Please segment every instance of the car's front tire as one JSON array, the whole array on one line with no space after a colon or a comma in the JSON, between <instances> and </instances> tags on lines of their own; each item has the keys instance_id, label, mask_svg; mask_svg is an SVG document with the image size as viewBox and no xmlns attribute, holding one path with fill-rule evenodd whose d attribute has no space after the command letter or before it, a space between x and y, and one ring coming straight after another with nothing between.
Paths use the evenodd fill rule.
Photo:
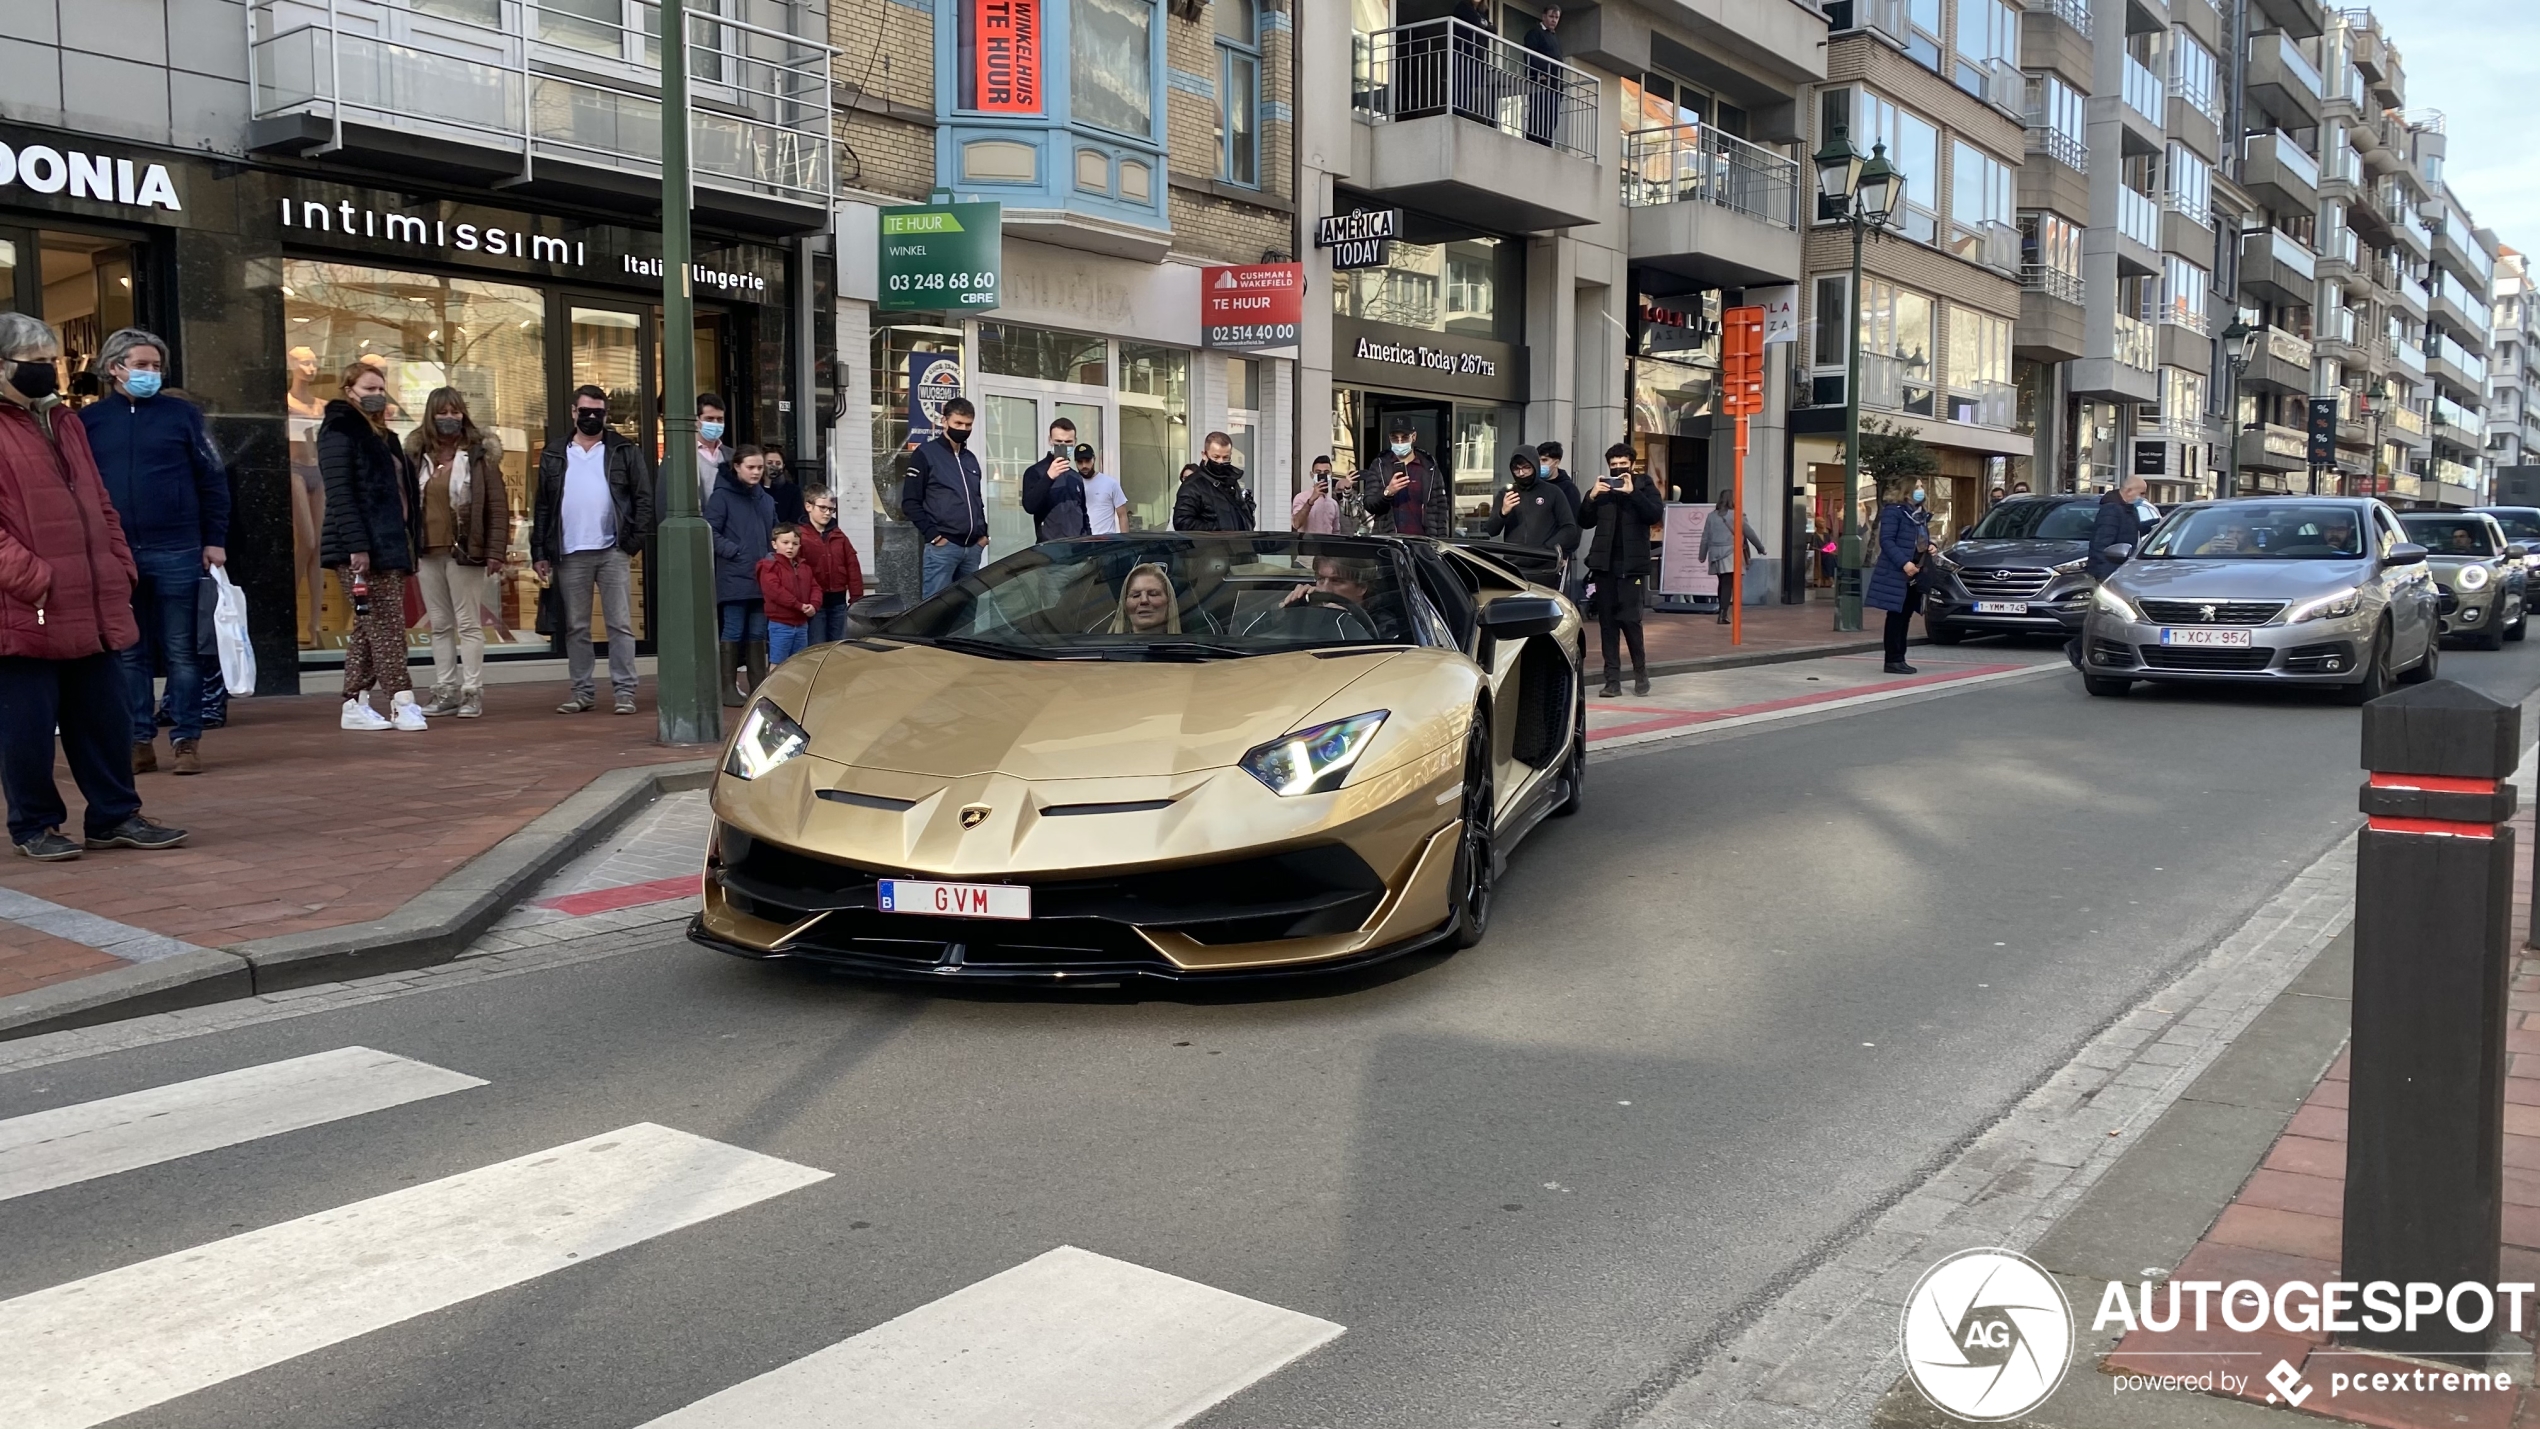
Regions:
<instances>
[{"instance_id":1,"label":"car's front tire","mask_svg":"<svg viewBox=\"0 0 2540 1429\"><path fill-rule=\"evenodd\" d=\"M2363 705L2386 694L2392 682L2389 666L2391 657L2391 639L2389 627L2385 624L2377 629L2360 679L2340 691L2343 702L2352 705Z\"/></svg>"},{"instance_id":2,"label":"car's front tire","mask_svg":"<svg viewBox=\"0 0 2540 1429\"><path fill-rule=\"evenodd\" d=\"M2082 678L2086 692L2093 697L2121 697L2127 695L2134 681L2126 678L2094 675L2085 673Z\"/></svg>"},{"instance_id":3,"label":"car's front tire","mask_svg":"<svg viewBox=\"0 0 2540 1429\"><path fill-rule=\"evenodd\" d=\"M2439 636L2429 637L2423 658L2412 669L2397 675L2397 683L2414 685L2428 682L2437 677L2441 644ZM2481 645L2476 648L2501 648L2501 640L2493 645ZM2496 639L2494 632L2490 631L2480 639Z\"/></svg>"},{"instance_id":4,"label":"car's front tire","mask_svg":"<svg viewBox=\"0 0 2540 1429\"><path fill-rule=\"evenodd\" d=\"M1487 711L1476 709L1468 739L1461 826L1452 879L1453 943L1458 950L1479 944L1486 933L1495 881L1495 793L1492 774L1491 747Z\"/></svg>"},{"instance_id":5,"label":"car's front tire","mask_svg":"<svg viewBox=\"0 0 2540 1429\"><path fill-rule=\"evenodd\" d=\"M1968 634L1965 630L1952 624L1927 619L1926 624L1927 633L1933 644L1941 646L1956 646L1962 644Z\"/></svg>"}]
</instances>

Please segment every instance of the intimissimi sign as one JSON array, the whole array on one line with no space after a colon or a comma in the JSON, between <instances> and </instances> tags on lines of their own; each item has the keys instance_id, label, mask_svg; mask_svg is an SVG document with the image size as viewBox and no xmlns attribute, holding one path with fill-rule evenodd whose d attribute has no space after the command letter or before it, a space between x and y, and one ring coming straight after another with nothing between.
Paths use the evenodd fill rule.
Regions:
<instances>
[{"instance_id":1,"label":"intimissimi sign","mask_svg":"<svg viewBox=\"0 0 2540 1429\"><path fill-rule=\"evenodd\" d=\"M586 264L586 241L527 232L493 223L466 222L356 206L350 199L329 203L285 197L278 200L281 225L287 231L362 239L382 244L436 250L451 254L517 258L561 268L579 269Z\"/></svg>"},{"instance_id":2,"label":"intimissimi sign","mask_svg":"<svg viewBox=\"0 0 2540 1429\"><path fill-rule=\"evenodd\" d=\"M399 206L358 190L320 190L321 199L306 188L272 202L286 244L353 252L382 259L416 259L498 268L504 271L642 286L657 286L664 270L656 234L619 225L581 223L554 217L433 201ZM781 277L781 257L747 244L713 248L691 267L691 282L699 292L763 302L769 300L771 274Z\"/></svg>"}]
</instances>

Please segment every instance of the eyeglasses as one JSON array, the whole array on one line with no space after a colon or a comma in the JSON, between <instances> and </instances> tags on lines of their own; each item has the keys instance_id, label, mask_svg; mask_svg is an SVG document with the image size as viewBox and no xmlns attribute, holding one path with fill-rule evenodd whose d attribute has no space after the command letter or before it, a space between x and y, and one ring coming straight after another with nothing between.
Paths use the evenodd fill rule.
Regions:
<instances>
[{"instance_id":1,"label":"eyeglasses","mask_svg":"<svg viewBox=\"0 0 2540 1429\"><path fill-rule=\"evenodd\" d=\"M810 504L809 510L834 512L837 508L834 503L816 502Z\"/></svg>"}]
</instances>

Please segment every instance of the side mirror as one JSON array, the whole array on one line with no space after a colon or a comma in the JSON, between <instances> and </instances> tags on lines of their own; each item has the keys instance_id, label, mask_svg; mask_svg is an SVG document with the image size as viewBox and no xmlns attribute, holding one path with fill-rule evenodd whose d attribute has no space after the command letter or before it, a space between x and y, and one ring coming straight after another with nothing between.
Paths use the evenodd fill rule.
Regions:
<instances>
[{"instance_id":1,"label":"side mirror","mask_svg":"<svg viewBox=\"0 0 2540 1429\"><path fill-rule=\"evenodd\" d=\"M2509 543L2506 549L2506 554L2509 558L2517 560L2526 560L2532 553L2532 549L2529 545L2522 543Z\"/></svg>"},{"instance_id":2,"label":"side mirror","mask_svg":"<svg viewBox=\"0 0 2540 1429\"><path fill-rule=\"evenodd\" d=\"M2118 562L2129 560L2134 552L2134 546L2130 543L2115 543L2102 548L2099 554L2106 559Z\"/></svg>"},{"instance_id":3,"label":"side mirror","mask_svg":"<svg viewBox=\"0 0 2540 1429\"><path fill-rule=\"evenodd\" d=\"M2386 566L2421 565L2428 559L2428 547L2412 542L2401 542L2394 545L2383 562Z\"/></svg>"},{"instance_id":4,"label":"side mirror","mask_svg":"<svg viewBox=\"0 0 2540 1429\"><path fill-rule=\"evenodd\" d=\"M877 593L851 603L847 608L849 635L861 637L878 634L881 626L903 614L911 607L906 595L895 593Z\"/></svg>"},{"instance_id":5,"label":"side mirror","mask_svg":"<svg viewBox=\"0 0 2540 1429\"><path fill-rule=\"evenodd\" d=\"M1561 623L1562 602L1556 597L1519 594L1500 597L1482 608L1476 620L1482 632L1499 641L1516 641L1550 633Z\"/></svg>"}]
</instances>

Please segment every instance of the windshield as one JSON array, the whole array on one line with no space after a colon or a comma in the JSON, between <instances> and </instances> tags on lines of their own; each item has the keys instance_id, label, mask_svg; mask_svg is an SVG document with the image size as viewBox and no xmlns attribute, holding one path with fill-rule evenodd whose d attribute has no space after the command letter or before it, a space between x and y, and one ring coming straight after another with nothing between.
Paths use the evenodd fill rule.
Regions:
<instances>
[{"instance_id":1,"label":"windshield","mask_svg":"<svg viewBox=\"0 0 2540 1429\"><path fill-rule=\"evenodd\" d=\"M886 624L879 634L1010 658L1211 659L1340 646L1410 643L1413 626L1396 550L1383 543L1345 538L1145 534L1047 542L995 562Z\"/></svg>"},{"instance_id":2,"label":"windshield","mask_svg":"<svg viewBox=\"0 0 2540 1429\"><path fill-rule=\"evenodd\" d=\"M2006 540L2087 541L2092 537L2098 503L2089 501L2052 502L2014 500L1993 508L1966 535L1965 540Z\"/></svg>"},{"instance_id":3,"label":"windshield","mask_svg":"<svg viewBox=\"0 0 2540 1429\"><path fill-rule=\"evenodd\" d=\"M2399 518L2409 541L2426 546L2432 555L2490 557L2501 554L2501 544L2495 541L2487 521L2479 516L2422 516L2404 515Z\"/></svg>"},{"instance_id":4,"label":"windshield","mask_svg":"<svg viewBox=\"0 0 2540 1429\"><path fill-rule=\"evenodd\" d=\"M2529 540L2540 540L2540 512L2528 509L2492 510L2486 513L2499 522L2509 539L2518 541Z\"/></svg>"},{"instance_id":5,"label":"windshield","mask_svg":"<svg viewBox=\"0 0 2540 1429\"><path fill-rule=\"evenodd\" d=\"M2360 511L2343 503L2243 502L2196 508L2176 513L2149 538L2142 554L2149 558L2318 559L2359 559L2363 554Z\"/></svg>"}]
</instances>

